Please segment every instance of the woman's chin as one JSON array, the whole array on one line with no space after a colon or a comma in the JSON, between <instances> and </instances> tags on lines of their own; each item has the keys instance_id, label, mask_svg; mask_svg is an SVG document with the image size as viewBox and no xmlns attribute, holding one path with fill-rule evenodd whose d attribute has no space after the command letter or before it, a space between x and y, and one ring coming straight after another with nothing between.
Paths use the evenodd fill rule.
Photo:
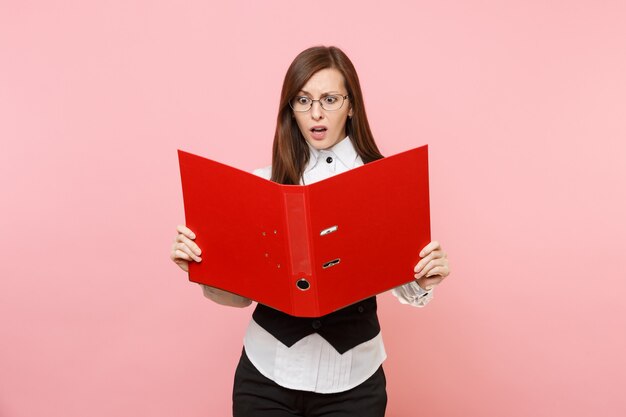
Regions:
<instances>
[{"instance_id":1,"label":"woman's chin","mask_svg":"<svg viewBox=\"0 0 626 417\"><path fill-rule=\"evenodd\" d=\"M309 145L314 148L318 150L322 150L327 149L335 145L339 140L337 139L325 138L322 140L318 140L310 138L307 137L306 140Z\"/></svg>"}]
</instances>

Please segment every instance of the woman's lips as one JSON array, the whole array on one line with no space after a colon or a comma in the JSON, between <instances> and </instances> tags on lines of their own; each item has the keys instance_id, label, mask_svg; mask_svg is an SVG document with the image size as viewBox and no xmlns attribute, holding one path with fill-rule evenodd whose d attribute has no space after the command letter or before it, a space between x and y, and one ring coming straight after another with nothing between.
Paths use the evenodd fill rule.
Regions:
<instances>
[{"instance_id":1,"label":"woman's lips","mask_svg":"<svg viewBox=\"0 0 626 417\"><path fill-rule=\"evenodd\" d=\"M316 140L323 140L326 136L327 131L326 130L320 131L316 131L312 130L311 133L311 137Z\"/></svg>"},{"instance_id":2,"label":"woman's lips","mask_svg":"<svg viewBox=\"0 0 626 417\"><path fill-rule=\"evenodd\" d=\"M315 140L322 140L326 137L327 129L326 127L321 126L317 126L310 129L311 135L311 137Z\"/></svg>"}]
</instances>

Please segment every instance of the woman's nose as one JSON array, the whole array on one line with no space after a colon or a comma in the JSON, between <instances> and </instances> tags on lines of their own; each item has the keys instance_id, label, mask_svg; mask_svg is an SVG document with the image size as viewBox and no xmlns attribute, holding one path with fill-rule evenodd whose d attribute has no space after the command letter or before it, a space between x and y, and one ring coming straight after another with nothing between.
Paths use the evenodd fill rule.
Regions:
<instances>
[{"instance_id":1,"label":"woman's nose","mask_svg":"<svg viewBox=\"0 0 626 417\"><path fill-rule=\"evenodd\" d=\"M318 101L314 101L312 104L311 111L311 115L313 119L317 120L321 118L323 114L322 113L322 109L321 105Z\"/></svg>"}]
</instances>

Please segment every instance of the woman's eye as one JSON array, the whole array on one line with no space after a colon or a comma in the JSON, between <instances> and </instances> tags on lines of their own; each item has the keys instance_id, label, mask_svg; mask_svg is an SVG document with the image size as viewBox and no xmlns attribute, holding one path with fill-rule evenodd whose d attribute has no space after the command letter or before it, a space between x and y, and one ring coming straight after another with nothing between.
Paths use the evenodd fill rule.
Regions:
<instances>
[{"instance_id":1,"label":"woman's eye","mask_svg":"<svg viewBox=\"0 0 626 417\"><path fill-rule=\"evenodd\" d=\"M310 100L310 99L306 97L297 97L297 103L300 104L308 104Z\"/></svg>"},{"instance_id":2,"label":"woman's eye","mask_svg":"<svg viewBox=\"0 0 626 417\"><path fill-rule=\"evenodd\" d=\"M324 98L324 102L328 104L333 104L339 99L335 96L328 96Z\"/></svg>"}]
</instances>

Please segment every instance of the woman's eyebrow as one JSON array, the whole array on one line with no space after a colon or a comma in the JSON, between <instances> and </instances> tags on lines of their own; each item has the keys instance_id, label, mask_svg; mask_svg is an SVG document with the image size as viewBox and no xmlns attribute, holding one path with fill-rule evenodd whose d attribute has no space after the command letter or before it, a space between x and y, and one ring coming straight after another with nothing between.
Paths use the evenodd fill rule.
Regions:
<instances>
[{"instance_id":1,"label":"woman's eyebrow","mask_svg":"<svg viewBox=\"0 0 626 417\"><path fill-rule=\"evenodd\" d=\"M321 94L323 95L327 95L332 93L339 94L341 93L338 91L332 90L334 91L328 91ZM312 94L304 90L300 90L301 93L304 93L310 95Z\"/></svg>"}]
</instances>

